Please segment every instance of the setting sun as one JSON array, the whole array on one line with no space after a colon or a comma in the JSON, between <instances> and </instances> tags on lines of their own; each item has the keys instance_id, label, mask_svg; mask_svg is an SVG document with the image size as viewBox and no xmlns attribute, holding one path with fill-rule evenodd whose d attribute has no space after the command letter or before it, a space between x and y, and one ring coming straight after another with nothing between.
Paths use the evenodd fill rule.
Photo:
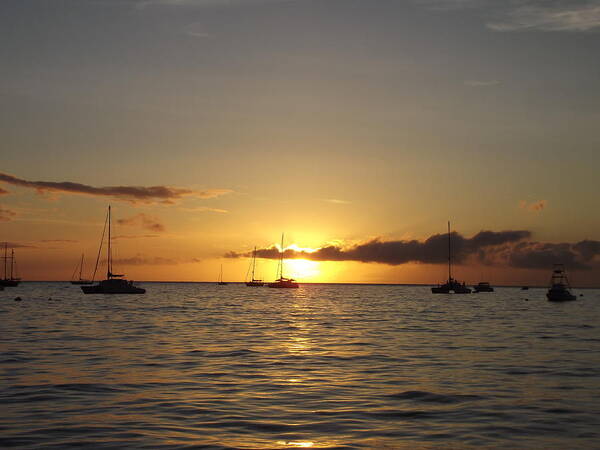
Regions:
<instances>
[{"instance_id":1,"label":"setting sun","mask_svg":"<svg viewBox=\"0 0 600 450\"><path fill-rule=\"evenodd\" d=\"M297 279L302 280L306 280L320 275L321 273L319 269L319 263L315 261L311 261L302 259L298 259L294 260L285 260L286 271L291 277Z\"/></svg>"}]
</instances>

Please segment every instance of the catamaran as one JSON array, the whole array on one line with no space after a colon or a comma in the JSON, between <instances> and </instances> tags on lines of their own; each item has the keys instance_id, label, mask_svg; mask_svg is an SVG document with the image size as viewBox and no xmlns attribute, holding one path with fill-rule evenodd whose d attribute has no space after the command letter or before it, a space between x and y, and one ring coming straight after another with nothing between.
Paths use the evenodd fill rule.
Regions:
<instances>
[{"instance_id":1,"label":"catamaran","mask_svg":"<svg viewBox=\"0 0 600 450\"><path fill-rule=\"evenodd\" d=\"M82 277L82 273L84 261L84 254L82 253L80 262L76 267L71 278L71 284L76 285L86 285L93 284L93 281L87 279L83 279ZM77 271L78 268L79 270L79 275L78 279L74 280L74 276Z\"/></svg>"},{"instance_id":2,"label":"catamaran","mask_svg":"<svg viewBox=\"0 0 600 450\"><path fill-rule=\"evenodd\" d=\"M278 278L274 282L268 283L268 288L298 288L299 286L294 279L284 277L283 274L284 239L284 234L282 233L281 245L280 250L280 258L278 266L278 272L277 274Z\"/></svg>"},{"instance_id":3,"label":"catamaran","mask_svg":"<svg viewBox=\"0 0 600 450\"><path fill-rule=\"evenodd\" d=\"M246 281L246 286L255 287L260 287L264 286L265 283L260 279L255 279L255 275L256 255L256 247L254 247L252 258L252 276L251 281Z\"/></svg>"},{"instance_id":4,"label":"catamaran","mask_svg":"<svg viewBox=\"0 0 600 450\"><path fill-rule=\"evenodd\" d=\"M466 294L471 293L471 289L466 286L465 282L460 282L452 278L451 267L451 242L450 223L448 220L448 280L444 283L437 286L431 288L432 293L442 293L447 294L451 292L458 294Z\"/></svg>"},{"instance_id":5,"label":"catamaran","mask_svg":"<svg viewBox=\"0 0 600 450\"><path fill-rule=\"evenodd\" d=\"M547 297L548 301L559 302L576 300L576 296L572 294L571 295L569 282L563 264L554 264L551 280L551 286L547 293Z\"/></svg>"},{"instance_id":6,"label":"catamaran","mask_svg":"<svg viewBox=\"0 0 600 450\"><path fill-rule=\"evenodd\" d=\"M111 249L111 206L109 205L101 240L92 283L96 273L104 239L104 235L106 230L106 225L108 222L107 257L107 276L105 280L101 280L97 285L89 286L81 286L82 291L86 294L145 294L145 289L134 286L133 282L122 278L124 274L117 274L113 273L113 263Z\"/></svg>"},{"instance_id":7,"label":"catamaran","mask_svg":"<svg viewBox=\"0 0 600 450\"><path fill-rule=\"evenodd\" d=\"M0 280L0 286L7 287L16 287L22 279L15 277L15 262L14 249L11 249L11 256L8 256L8 244L9 243L5 242L4 251L4 278ZM8 260L10 260L10 265L9 267Z\"/></svg>"}]
</instances>

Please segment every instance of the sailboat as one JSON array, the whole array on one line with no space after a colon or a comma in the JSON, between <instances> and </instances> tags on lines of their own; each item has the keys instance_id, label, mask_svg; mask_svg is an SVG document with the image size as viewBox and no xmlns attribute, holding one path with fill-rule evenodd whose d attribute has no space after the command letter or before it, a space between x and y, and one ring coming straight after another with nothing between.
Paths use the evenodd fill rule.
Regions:
<instances>
[{"instance_id":1,"label":"sailboat","mask_svg":"<svg viewBox=\"0 0 600 450\"><path fill-rule=\"evenodd\" d=\"M220 269L220 273L219 280L217 284L220 285L227 285L228 283L223 281L223 268L221 263Z\"/></svg>"},{"instance_id":2,"label":"sailboat","mask_svg":"<svg viewBox=\"0 0 600 450\"><path fill-rule=\"evenodd\" d=\"M283 277L283 267L284 245L283 247L284 241L284 234L282 233L281 245L280 252L280 260L278 266L278 272L277 274L278 278L274 282L268 283L268 288L297 288L300 286L296 283L294 279L288 278Z\"/></svg>"},{"instance_id":3,"label":"sailboat","mask_svg":"<svg viewBox=\"0 0 600 450\"><path fill-rule=\"evenodd\" d=\"M569 282L563 264L554 264L551 280L551 286L547 293L547 297L548 301L558 302L567 301L572 301L576 300L576 296L572 294L571 295Z\"/></svg>"},{"instance_id":4,"label":"sailboat","mask_svg":"<svg viewBox=\"0 0 600 450\"><path fill-rule=\"evenodd\" d=\"M453 292L457 294L466 294L471 293L471 289L466 286L465 282L460 283L460 282L452 278L451 269L451 242L450 223L448 220L448 280L444 283L437 286L431 288L432 293L442 293L447 294Z\"/></svg>"},{"instance_id":5,"label":"sailboat","mask_svg":"<svg viewBox=\"0 0 600 450\"><path fill-rule=\"evenodd\" d=\"M256 253L256 247L254 247L252 261L252 276L251 281L246 282L246 286L255 287L260 287L264 286L264 284L263 280L257 279L255 279L255 275Z\"/></svg>"},{"instance_id":6,"label":"sailboat","mask_svg":"<svg viewBox=\"0 0 600 450\"><path fill-rule=\"evenodd\" d=\"M86 285L93 284L93 281L85 279L82 278L82 272L84 260L84 254L82 253L80 262L76 267L74 272L71 278L71 284L76 285ZM79 270L79 276L77 280L73 280L73 277L78 268Z\"/></svg>"},{"instance_id":7,"label":"sailboat","mask_svg":"<svg viewBox=\"0 0 600 450\"><path fill-rule=\"evenodd\" d=\"M7 287L15 287L20 283L21 279L14 276L15 274L15 262L14 249L11 249L11 256L8 256L8 244L9 243L5 242L4 251L4 278L0 280L0 286ZM9 267L8 260L10 260L10 265Z\"/></svg>"},{"instance_id":8,"label":"sailboat","mask_svg":"<svg viewBox=\"0 0 600 450\"><path fill-rule=\"evenodd\" d=\"M105 280L101 280L97 285L89 286L81 286L82 291L86 294L145 294L145 289L134 286L133 282L122 278L124 274L114 274L112 265L111 240L111 207L109 204L107 216L101 240L92 283L95 276L102 247L104 238L104 232L106 229L106 223L108 223L107 258L107 276Z\"/></svg>"}]
</instances>

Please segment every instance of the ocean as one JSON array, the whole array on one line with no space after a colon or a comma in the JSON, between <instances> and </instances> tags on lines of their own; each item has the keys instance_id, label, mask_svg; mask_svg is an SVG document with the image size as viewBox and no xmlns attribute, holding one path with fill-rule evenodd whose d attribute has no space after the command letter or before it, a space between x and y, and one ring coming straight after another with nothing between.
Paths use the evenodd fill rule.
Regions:
<instances>
[{"instance_id":1,"label":"ocean","mask_svg":"<svg viewBox=\"0 0 600 450\"><path fill-rule=\"evenodd\" d=\"M144 295L83 295L78 287L65 283L27 282L0 292L0 447L37 448L280 448L600 448L600 289L574 290L579 300L561 304L546 302L544 289L496 288L496 292L465 295L433 295L426 286L304 285L295 291L248 287L242 284L140 283L148 292Z\"/></svg>"}]
</instances>

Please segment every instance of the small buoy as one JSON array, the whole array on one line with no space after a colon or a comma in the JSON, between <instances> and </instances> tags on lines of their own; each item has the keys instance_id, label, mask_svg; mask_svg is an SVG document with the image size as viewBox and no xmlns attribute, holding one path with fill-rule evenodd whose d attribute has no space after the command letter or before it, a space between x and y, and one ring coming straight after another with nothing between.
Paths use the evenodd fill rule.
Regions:
<instances>
[{"instance_id":1,"label":"small buoy","mask_svg":"<svg viewBox=\"0 0 600 450\"><path fill-rule=\"evenodd\" d=\"M528 301L527 297L526 299L523 300Z\"/></svg>"},{"instance_id":2,"label":"small buoy","mask_svg":"<svg viewBox=\"0 0 600 450\"><path fill-rule=\"evenodd\" d=\"M583 297L583 294L580 294L580 297Z\"/></svg>"},{"instance_id":3,"label":"small buoy","mask_svg":"<svg viewBox=\"0 0 600 450\"><path fill-rule=\"evenodd\" d=\"M49 296L48 301L52 301L52 298L50 297Z\"/></svg>"},{"instance_id":4,"label":"small buoy","mask_svg":"<svg viewBox=\"0 0 600 450\"><path fill-rule=\"evenodd\" d=\"M22 298L21 297L17 297L13 300L16 301L22 301Z\"/></svg>"}]
</instances>

